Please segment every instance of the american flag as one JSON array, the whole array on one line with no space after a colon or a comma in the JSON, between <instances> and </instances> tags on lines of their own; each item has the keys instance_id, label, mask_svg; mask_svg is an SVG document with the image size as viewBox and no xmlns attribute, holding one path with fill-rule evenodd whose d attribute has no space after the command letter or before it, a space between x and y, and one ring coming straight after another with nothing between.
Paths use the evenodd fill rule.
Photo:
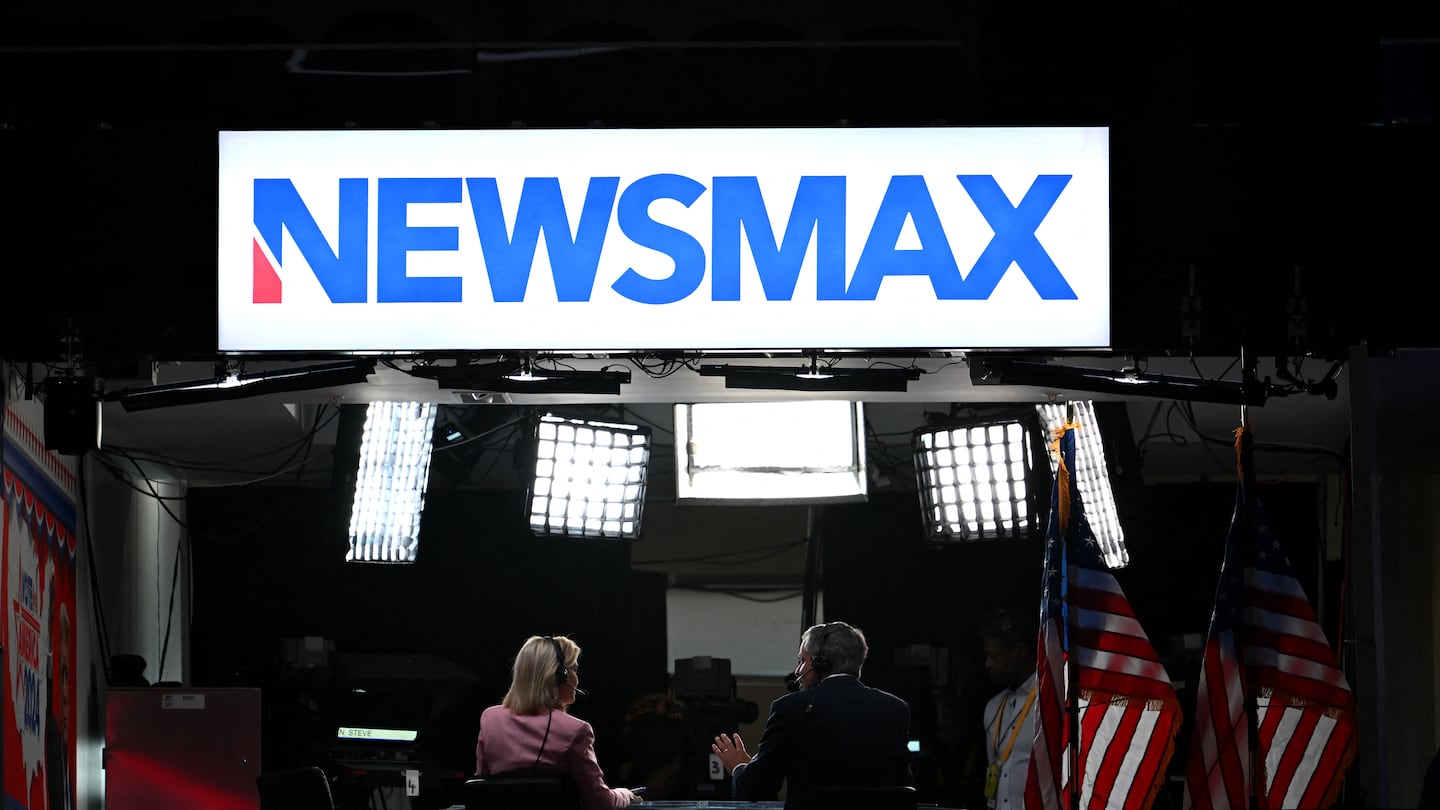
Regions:
<instances>
[{"instance_id":1,"label":"american flag","mask_svg":"<svg viewBox=\"0 0 1440 810\"><path fill-rule=\"evenodd\" d=\"M1344 775L1355 756L1354 696L1254 492L1252 438L1248 427L1237 431L1240 484L1203 659L1187 769L1184 807L1205 810L1212 808L1304 808L1328 806L1334 802ZM1251 785L1251 730L1256 731L1256 758L1261 762L1260 780ZM1252 788L1258 788L1257 801L1252 803Z\"/></svg>"},{"instance_id":2,"label":"american flag","mask_svg":"<svg viewBox=\"0 0 1440 810\"><path fill-rule=\"evenodd\" d=\"M1182 716L1174 687L1116 580L1102 562L1095 538L1086 520L1078 488L1070 472L1075 469L1075 424L1067 425L1059 439L1060 463L1054 486L1045 555L1045 569L1037 666L1038 712L1025 799L1027 810L1068 810L1072 803L1070 716L1066 712L1065 636L1067 611L1073 611L1071 643L1077 666L1080 808L1148 808L1164 783Z\"/></svg>"}]
</instances>

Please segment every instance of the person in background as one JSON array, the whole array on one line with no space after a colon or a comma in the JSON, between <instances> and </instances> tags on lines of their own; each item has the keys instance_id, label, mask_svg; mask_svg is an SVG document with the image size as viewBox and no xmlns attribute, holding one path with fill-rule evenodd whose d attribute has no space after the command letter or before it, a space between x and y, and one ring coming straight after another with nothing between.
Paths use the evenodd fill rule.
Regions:
<instances>
[{"instance_id":1,"label":"person in background","mask_svg":"<svg viewBox=\"0 0 1440 810\"><path fill-rule=\"evenodd\" d=\"M71 716L70 696L71 666L70 646L72 638L71 623L67 606L63 603L58 604L58 631L51 639L52 651L51 655L52 667L47 685L50 689L50 709L46 716L45 768L49 810L71 810L74 806L74 792L69 764Z\"/></svg>"},{"instance_id":2,"label":"person in background","mask_svg":"<svg viewBox=\"0 0 1440 810\"><path fill-rule=\"evenodd\" d=\"M566 636L531 636L521 647L512 666L512 683L501 704L483 710L476 750L476 776L486 777L540 773L559 773L570 776L577 790L584 810L610 810L627 807L640 797L629 789L607 787L594 750L594 731L590 724L567 713L579 693L578 659L582 650Z\"/></svg>"},{"instance_id":3,"label":"person in background","mask_svg":"<svg viewBox=\"0 0 1440 810\"><path fill-rule=\"evenodd\" d=\"M859 678L869 650L862 631L841 621L809 627L802 636L794 678L800 690L775 700L754 756L749 755L739 734L716 736L711 748L732 775L735 799L754 801L774 798L783 782L786 788L785 810L809 810L816 788L824 786L913 786L908 749L910 705L895 695L866 686Z\"/></svg>"},{"instance_id":4,"label":"person in background","mask_svg":"<svg viewBox=\"0 0 1440 810\"><path fill-rule=\"evenodd\" d=\"M1002 690L988 701L983 714L987 763L985 786L986 807L992 810L1023 810L1026 779L1034 737L1038 624L1038 610L1033 613L1011 608L1000 608L989 613L982 622L981 631L985 654L985 667L991 678L1002 686Z\"/></svg>"},{"instance_id":5,"label":"person in background","mask_svg":"<svg viewBox=\"0 0 1440 810\"><path fill-rule=\"evenodd\" d=\"M1440 750L1437 750L1430 762L1423 777L1421 793L1418 806L1419 810L1440 810Z\"/></svg>"},{"instance_id":6,"label":"person in background","mask_svg":"<svg viewBox=\"0 0 1440 810\"><path fill-rule=\"evenodd\" d=\"M628 784L642 784L647 787L646 800L651 801L681 798L679 789L686 771L687 736L685 707L673 700L667 692L653 692L635 699L626 713L622 730L622 744L624 760L621 770L621 779Z\"/></svg>"},{"instance_id":7,"label":"person in background","mask_svg":"<svg viewBox=\"0 0 1440 810\"><path fill-rule=\"evenodd\" d=\"M981 640L978 633L964 637L952 654L949 665L950 685L936 697L937 719L936 742L941 791L940 804L958 807L981 807L987 762L985 733L983 726L985 707L992 694L985 671Z\"/></svg>"}]
</instances>

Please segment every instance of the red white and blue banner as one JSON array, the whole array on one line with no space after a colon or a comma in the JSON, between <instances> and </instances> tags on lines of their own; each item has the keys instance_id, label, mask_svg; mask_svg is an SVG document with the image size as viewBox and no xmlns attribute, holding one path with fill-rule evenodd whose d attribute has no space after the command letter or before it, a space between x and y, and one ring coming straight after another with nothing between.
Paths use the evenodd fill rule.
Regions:
<instances>
[{"instance_id":1,"label":"red white and blue banner","mask_svg":"<svg viewBox=\"0 0 1440 810\"><path fill-rule=\"evenodd\" d=\"M0 476L3 480L3 574L0 578L0 596L5 618L0 634L6 666L3 727L4 810L66 810L75 807L76 727L76 477L70 462L46 450L37 431L7 403L4 412L3 443L0 447Z\"/></svg>"}]
</instances>

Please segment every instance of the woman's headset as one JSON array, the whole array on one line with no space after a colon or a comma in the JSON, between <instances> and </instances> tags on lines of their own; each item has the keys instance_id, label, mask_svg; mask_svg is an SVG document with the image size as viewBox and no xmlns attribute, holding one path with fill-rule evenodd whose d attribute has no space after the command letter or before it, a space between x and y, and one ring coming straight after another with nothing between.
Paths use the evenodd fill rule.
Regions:
<instances>
[{"instance_id":1,"label":"woman's headset","mask_svg":"<svg viewBox=\"0 0 1440 810\"><path fill-rule=\"evenodd\" d=\"M555 683L560 686L566 685L569 673L565 663L563 650L557 639L552 636L544 637L549 641L553 648L556 660Z\"/></svg>"},{"instance_id":2,"label":"woman's headset","mask_svg":"<svg viewBox=\"0 0 1440 810\"><path fill-rule=\"evenodd\" d=\"M569 672L565 664L563 648L554 636L544 636L546 640L550 642L556 658L556 671L554 677L557 687L567 685ZM535 760L531 767L532 773L537 769L543 755L550 731L553 718L553 708L548 712L545 731Z\"/></svg>"}]
</instances>

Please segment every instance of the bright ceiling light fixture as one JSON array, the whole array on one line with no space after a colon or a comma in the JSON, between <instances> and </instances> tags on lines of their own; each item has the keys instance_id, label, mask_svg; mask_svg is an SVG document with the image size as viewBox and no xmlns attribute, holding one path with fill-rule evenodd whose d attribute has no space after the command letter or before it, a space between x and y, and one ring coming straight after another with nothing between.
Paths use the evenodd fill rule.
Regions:
<instances>
[{"instance_id":1,"label":"bright ceiling light fixture","mask_svg":"<svg viewBox=\"0 0 1440 810\"><path fill-rule=\"evenodd\" d=\"M859 401L821 400L807 401L676 404L677 501L683 503L765 504L864 501L867 493L863 406Z\"/></svg>"},{"instance_id":2,"label":"bright ceiling light fixture","mask_svg":"<svg viewBox=\"0 0 1440 810\"><path fill-rule=\"evenodd\" d=\"M532 361L527 358L523 360L519 369L515 372L510 374L504 375L504 379L514 382L526 383L549 380L551 378L543 374L536 374Z\"/></svg>"},{"instance_id":3,"label":"bright ceiling light fixture","mask_svg":"<svg viewBox=\"0 0 1440 810\"><path fill-rule=\"evenodd\" d=\"M314 365L297 366L246 373L219 363L212 378L125 389L107 393L105 401L119 401L126 412L184 405L233 400L270 394L312 390L342 385L363 384L374 371L375 361L362 359Z\"/></svg>"},{"instance_id":4,"label":"bright ceiling light fixture","mask_svg":"<svg viewBox=\"0 0 1440 810\"><path fill-rule=\"evenodd\" d=\"M375 402L368 405L361 442L346 560L354 562L408 563L416 560L421 517L428 482L437 405L426 402Z\"/></svg>"},{"instance_id":5,"label":"bright ceiling light fixture","mask_svg":"<svg viewBox=\"0 0 1440 810\"><path fill-rule=\"evenodd\" d=\"M1035 433L1038 428L1033 419L997 419L920 428L912 434L912 449L923 514L929 537L942 542L974 541L1028 536L1035 524Z\"/></svg>"},{"instance_id":6,"label":"bright ceiling light fixture","mask_svg":"<svg viewBox=\"0 0 1440 810\"><path fill-rule=\"evenodd\" d=\"M1084 506L1085 516L1100 547L1102 557L1110 569L1124 567L1129 560L1112 485L1108 472L1100 429L1092 401L1072 401L1068 407L1073 410L1072 420L1080 425L1076 435L1076 463L1078 470L1074 471ZM1049 437L1064 425L1067 416L1067 404L1043 404L1036 406ZM1048 452L1052 477L1058 470L1058 456Z\"/></svg>"},{"instance_id":7,"label":"bright ceiling light fixture","mask_svg":"<svg viewBox=\"0 0 1440 810\"><path fill-rule=\"evenodd\" d=\"M908 390L908 382L919 379L924 372L920 368L848 367L837 365L819 367L817 359L812 358L808 365L799 367L783 366L750 366L719 364L701 364L694 370L701 376L724 376L726 389L794 390L819 393L826 392L874 391L881 392L903 392Z\"/></svg>"},{"instance_id":8,"label":"bright ceiling light fixture","mask_svg":"<svg viewBox=\"0 0 1440 810\"><path fill-rule=\"evenodd\" d=\"M534 472L527 495L529 528L536 534L587 537L635 538L640 534L652 441L649 428L634 425L569 418L547 414L536 419L534 434L535 452Z\"/></svg>"}]
</instances>

